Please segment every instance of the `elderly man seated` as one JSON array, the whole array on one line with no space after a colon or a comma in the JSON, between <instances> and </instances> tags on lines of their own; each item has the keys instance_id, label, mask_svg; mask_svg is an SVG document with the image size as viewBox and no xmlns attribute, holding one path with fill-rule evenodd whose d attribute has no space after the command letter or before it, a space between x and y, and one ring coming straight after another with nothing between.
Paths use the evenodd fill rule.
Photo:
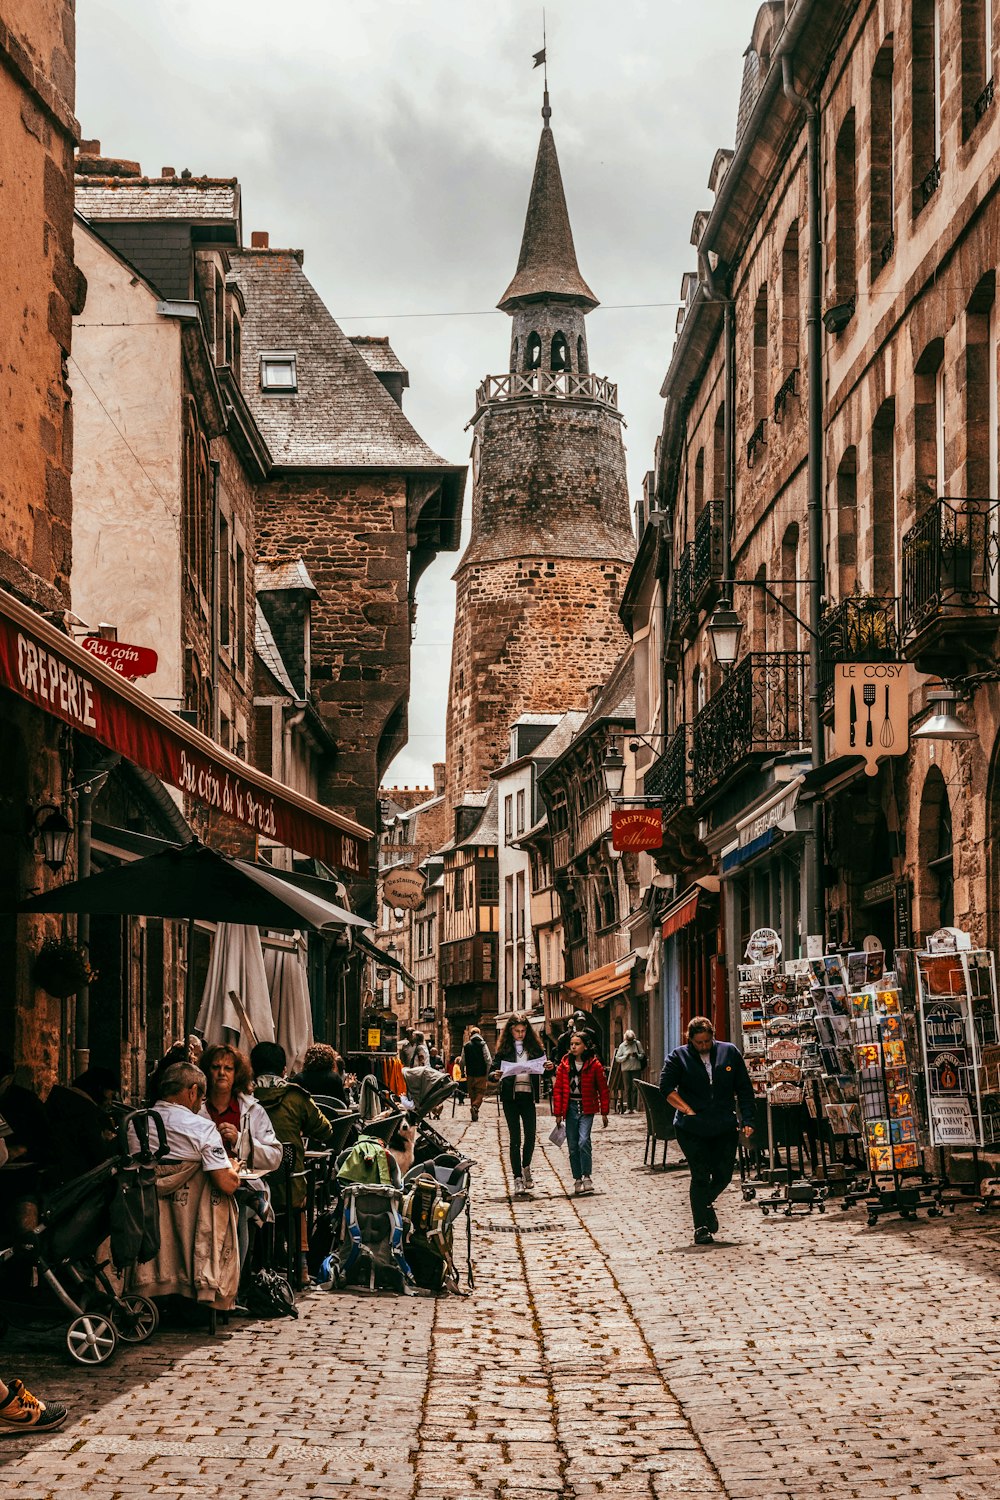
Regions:
<instances>
[{"instance_id":1,"label":"elderly man seated","mask_svg":"<svg viewBox=\"0 0 1000 1500\"><path fill-rule=\"evenodd\" d=\"M200 1068L180 1061L168 1067L162 1075L153 1109L163 1123L168 1153L157 1169L161 1245L156 1259L134 1267L129 1288L150 1297L182 1296L212 1310L227 1311L235 1300L239 1277L236 1210L234 1199L240 1180L213 1120L199 1113L208 1081Z\"/></svg>"}]
</instances>

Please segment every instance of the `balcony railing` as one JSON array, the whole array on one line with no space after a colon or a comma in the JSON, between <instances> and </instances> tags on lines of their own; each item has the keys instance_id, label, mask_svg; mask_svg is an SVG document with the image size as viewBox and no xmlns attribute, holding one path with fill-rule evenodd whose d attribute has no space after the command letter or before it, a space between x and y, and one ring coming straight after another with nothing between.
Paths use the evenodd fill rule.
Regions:
<instances>
[{"instance_id":1,"label":"balcony railing","mask_svg":"<svg viewBox=\"0 0 1000 1500\"><path fill-rule=\"evenodd\" d=\"M927 173L920 184L921 206L926 205L933 196L940 184L941 178L941 159L937 158Z\"/></svg>"},{"instance_id":2,"label":"balcony railing","mask_svg":"<svg viewBox=\"0 0 1000 1500\"><path fill-rule=\"evenodd\" d=\"M994 95L994 79L990 77L974 105L974 114L976 122L980 121L993 101Z\"/></svg>"},{"instance_id":3,"label":"balcony railing","mask_svg":"<svg viewBox=\"0 0 1000 1500\"><path fill-rule=\"evenodd\" d=\"M897 620L899 602L895 597L858 594L847 598L825 612L820 623L820 647L823 659L831 665L839 662L893 661L899 659L900 637Z\"/></svg>"},{"instance_id":4,"label":"balcony railing","mask_svg":"<svg viewBox=\"0 0 1000 1500\"><path fill-rule=\"evenodd\" d=\"M694 603L697 607L701 606L712 584L718 582L722 576L722 504L717 501L710 501L703 508L696 521L693 548L692 574Z\"/></svg>"},{"instance_id":5,"label":"balcony railing","mask_svg":"<svg viewBox=\"0 0 1000 1500\"><path fill-rule=\"evenodd\" d=\"M476 403L479 408L491 402L538 398L593 401L617 410L617 384L602 376L564 371L555 372L538 370L524 373L509 373L487 376L478 389Z\"/></svg>"},{"instance_id":6,"label":"balcony railing","mask_svg":"<svg viewBox=\"0 0 1000 1500\"><path fill-rule=\"evenodd\" d=\"M694 720L692 728L692 784L695 801L707 796L755 756L805 750L808 738L807 717L806 654L798 652L750 653L735 669Z\"/></svg>"},{"instance_id":7,"label":"balcony railing","mask_svg":"<svg viewBox=\"0 0 1000 1500\"><path fill-rule=\"evenodd\" d=\"M902 539L903 575L902 628L904 637L910 638L933 624L948 620L954 623L997 616L1000 586L1000 501L988 499L939 499L934 501Z\"/></svg>"},{"instance_id":8,"label":"balcony railing","mask_svg":"<svg viewBox=\"0 0 1000 1500\"><path fill-rule=\"evenodd\" d=\"M696 618L696 611L694 589L694 543L687 543L681 548L674 574L674 594L677 624L682 634L686 634Z\"/></svg>"},{"instance_id":9,"label":"balcony railing","mask_svg":"<svg viewBox=\"0 0 1000 1500\"><path fill-rule=\"evenodd\" d=\"M665 821L688 803L689 768L688 763L689 733L687 725L681 725L668 740L662 754L645 770L643 778L643 795L650 797L661 798L663 816Z\"/></svg>"}]
</instances>

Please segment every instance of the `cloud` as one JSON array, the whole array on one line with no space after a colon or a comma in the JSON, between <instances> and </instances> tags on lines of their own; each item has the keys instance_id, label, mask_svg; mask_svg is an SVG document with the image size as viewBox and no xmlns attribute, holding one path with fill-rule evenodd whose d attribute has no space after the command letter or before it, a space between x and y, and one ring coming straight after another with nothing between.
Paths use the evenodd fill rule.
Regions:
<instances>
[{"instance_id":1,"label":"cloud","mask_svg":"<svg viewBox=\"0 0 1000 1500\"><path fill-rule=\"evenodd\" d=\"M134 0L78 0L78 112L84 135L101 139L106 153L139 159L154 174L163 164L241 180L245 230L268 229L272 243L302 247L309 276L347 332L386 332L411 373L406 412L429 444L450 462L466 462L475 389L483 375L506 368L510 323L493 309L515 266L538 136L542 74L529 66L540 41L540 9L534 0L302 0L276 8L271 0L183 0L137 5ZM681 275L695 264L688 236L695 211L711 201L706 180L716 146L732 145L742 59L757 7L743 0L721 0L695 7L672 0L548 0L547 21L553 119L581 270L605 305L589 318L592 367L618 380L633 497L650 465L662 415L658 392L673 343L676 306L616 310L615 304L677 302ZM432 762L442 757L456 557L448 554L430 567L419 585L410 743L393 765L392 779L428 782Z\"/></svg>"}]
</instances>

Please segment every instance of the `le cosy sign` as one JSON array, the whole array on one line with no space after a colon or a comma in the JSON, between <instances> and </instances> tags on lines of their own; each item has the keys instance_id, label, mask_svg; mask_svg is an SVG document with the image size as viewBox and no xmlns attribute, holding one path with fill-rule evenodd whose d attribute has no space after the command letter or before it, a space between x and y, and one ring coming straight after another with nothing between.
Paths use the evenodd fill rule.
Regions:
<instances>
[{"instance_id":1,"label":"le cosy sign","mask_svg":"<svg viewBox=\"0 0 1000 1500\"><path fill-rule=\"evenodd\" d=\"M612 811L612 848L624 852L659 849L663 842L662 812L661 808L643 808L639 809L621 809Z\"/></svg>"},{"instance_id":2,"label":"le cosy sign","mask_svg":"<svg viewBox=\"0 0 1000 1500\"><path fill-rule=\"evenodd\" d=\"M158 655L153 649L102 637L88 636L80 640L80 645L90 654L96 657L120 675L132 681L153 675L156 671L158 663Z\"/></svg>"},{"instance_id":3,"label":"le cosy sign","mask_svg":"<svg viewBox=\"0 0 1000 1500\"><path fill-rule=\"evenodd\" d=\"M224 754L196 732L160 722L153 713L127 695L132 691L104 675L96 661L94 674L85 670L83 653L69 642L46 644L43 632L20 627L5 613L0 613L0 685L178 788L199 803L233 818L257 834L272 838L304 854L313 855L339 868L363 874L367 872L367 844L334 823L324 809L309 810L272 780Z\"/></svg>"},{"instance_id":4,"label":"le cosy sign","mask_svg":"<svg viewBox=\"0 0 1000 1500\"><path fill-rule=\"evenodd\" d=\"M894 662L836 663L834 681L834 749L837 756L864 756L866 775L876 776L878 759L907 753L909 737L909 696L911 685L911 670L907 664Z\"/></svg>"}]
</instances>

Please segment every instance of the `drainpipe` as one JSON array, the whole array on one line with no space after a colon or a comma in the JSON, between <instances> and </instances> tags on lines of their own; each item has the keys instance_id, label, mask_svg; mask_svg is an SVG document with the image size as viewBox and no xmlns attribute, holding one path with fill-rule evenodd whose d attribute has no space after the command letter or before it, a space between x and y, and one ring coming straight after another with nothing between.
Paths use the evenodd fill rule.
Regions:
<instances>
[{"instance_id":1,"label":"drainpipe","mask_svg":"<svg viewBox=\"0 0 1000 1500\"><path fill-rule=\"evenodd\" d=\"M212 681L212 713L211 736L218 744L221 734L221 709L219 689L220 669L220 614L221 610L220 585L221 551L221 517L219 491L220 462L213 459L210 463L212 475L212 575L210 588L211 600L210 648Z\"/></svg>"},{"instance_id":2,"label":"drainpipe","mask_svg":"<svg viewBox=\"0 0 1000 1500\"><path fill-rule=\"evenodd\" d=\"M786 53L781 56L782 84L786 97L805 113L807 126L807 222L808 268L806 319L806 355L808 388L807 534L808 538L808 562L809 688L808 699L810 747L813 766L818 768L825 761L825 740L821 712L821 661L819 631L824 594L823 503L823 403L822 368L819 109L795 86L791 56ZM806 846L806 905L809 934L824 934L824 895L822 878L823 806L818 799L813 805L813 827Z\"/></svg>"}]
</instances>

